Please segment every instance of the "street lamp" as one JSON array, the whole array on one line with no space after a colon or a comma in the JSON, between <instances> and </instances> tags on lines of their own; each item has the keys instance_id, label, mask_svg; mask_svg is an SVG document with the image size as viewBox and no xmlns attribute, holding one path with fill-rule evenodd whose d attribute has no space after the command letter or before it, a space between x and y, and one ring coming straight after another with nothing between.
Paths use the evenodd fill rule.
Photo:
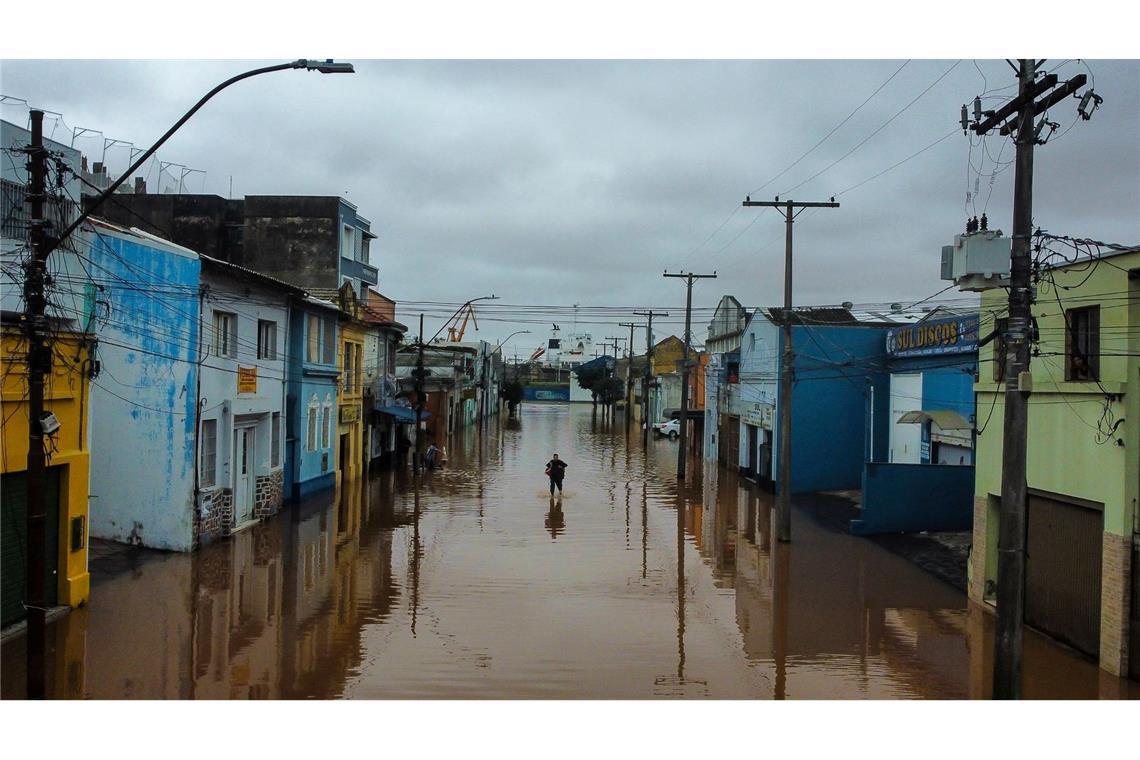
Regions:
<instances>
[{"instance_id":1,"label":"street lamp","mask_svg":"<svg viewBox=\"0 0 1140 760\"><path fill-rule=\"evenodd\" d=\"M461 305L448 319L432 337L427 343L433 342L448 325L466 308L477 301L486 300L498 300L498 296L491 294L492 295L472 299Z\"/></svg>"},{"instance_id":2,"label":"street lamp","mask_svg":"<svg viewBox=\"0 0 1140 760\"><path fill-rule=\"evenodd\" d=\"M529 330L522 330L511 333L503 340L499 342L499 344L496 348L492 353L492 356L500 350L506 342L516 335L521 334L529 334L532 332Z\"/></svg>"},{"instance_id":3,"label":"street lamp","mask_svg":"<svg viewBox=\"0 0 1140 760\"><path fill-rule=\"evenodd\" d=\"M220 91L239 81L262 74L291 69L303 69L325 74L336 73L355 73L352 63L338 63L329 58L324 61L303 59L290 62L251 70L230 78L215 87L204 96L184 115L155 143L147 150L114 182L88 205L87 210L82 213L53 241L49 241L43 255L47 255L81 225L93 213L187 121L207 102Z\"/></svg>"}]
</instances>

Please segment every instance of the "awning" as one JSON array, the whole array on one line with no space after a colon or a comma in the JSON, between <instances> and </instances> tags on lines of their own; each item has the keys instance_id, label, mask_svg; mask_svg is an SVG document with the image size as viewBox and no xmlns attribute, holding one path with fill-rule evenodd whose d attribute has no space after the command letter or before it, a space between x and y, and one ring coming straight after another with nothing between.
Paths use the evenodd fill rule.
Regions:
<instances>
[{"instance_id":1,"label":"awning","mask_svg":"<svg viewBox=\"0 0 1140 760\"><path fill-rule=\"evenodd\" d=\"M704 416L704 409L697 409L691 408L687 410L688 412L688 419L693 420L703 420ZM681 414L680 409L675 408L664 410L664 418L671 420L680 418Z\"/></svg>"},{"instance_id":2,"label":"awning","mask_svg":"<svg viewBox=\"0 0 1140 760\"><path fill-rule=\"evenodd\" d=\"M948 410L931 410L929 411L910 411L903 414L898 421L898 424L911 423L924 423L932 420L941 430L969 430L973 428L972 424L956 411Z\"/></svg>"},{"instance_id":3,"label":"awning","mask_svg":"<svg viewBox=\"0 0 1140 760\"><path fill-rule=\"evenodd\" d=\"M375 407L375 411L391 416L399 423L415 423L416 417L415 410L405 406L390 405L392 406L379 406ZM421 412L421 420L426 420L431 416L430 412L425 410Z\"/></svg>"}]
</instances>

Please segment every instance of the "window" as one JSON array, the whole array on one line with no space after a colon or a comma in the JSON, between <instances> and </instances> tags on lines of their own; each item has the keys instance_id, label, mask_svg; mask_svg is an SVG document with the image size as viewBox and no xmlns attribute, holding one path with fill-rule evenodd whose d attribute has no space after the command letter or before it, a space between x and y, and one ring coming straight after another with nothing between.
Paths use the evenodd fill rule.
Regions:
<instances>
[{"instance_id":1,"label":"window","mask_svg":"<svg viewBox=\"0 0 1140 760\"><path fill-rule=\"evenodd\" d=\"M307 425L306 450L311 452L316 450L317 446L317 433L319 421L319 409L314 400L313 404L309 406L308 411Z\"/></svg>"},{"instance_id":2,"label":"window","mask_svg":"<svg viewBox=\"0 0 1140 760\"><path fill-rule=\"evenodd\" d=\"M274 412L272 416L271 461L271 466L276 467L280 465L280 430L281 426L280 413Z\"/></svg>"},{"instance_id":3,"label":"window","mask_svg":"<svg viewBox=\"0 0 1140 760\"><path fill-rule=\"evenodd\" d=\"M993 380L998 383L1005 382L1005 376L1007 356L1007 346L1005 338L1005 334L1008 328L1008 318L996 318L995 323L994 353Z\"/></svg>"},{"instance_id":4,"label":"window","mask_svg":"<svg viewBox=\"0 0 1140 760\"><path fill-rule=\"evenodd\" d=\"M336 350L336 342L335 329L336 323L335 318L325 318L324 323L323 348L323 354L322 363L330 365L335 364L336 360L335 352Z\"/></svg>"},{"instance_id":5,"label":"window","mask_svg":"<svg viewBox=\"0 0 1140 760\"><path fill-rule=\"evenodd\" d=\"M548 344L548 349L560 349L560 339L549 339Z\"/></svg>"},{"instance_id":6,"label":"window","mask_svg":"<svg viewBox=\"0 0 1140 760\"><path fill-rule=\"evenodd\" d=\"M320 317L310 313L306 318L307 326L306 355L306 361L313 363L321 362L320 343L322 325L322 321Z\"/></svg>"},{"instance_id":7,"label":"window","mask_svg":"<svg viewBox=\"0 0 1140 760\"><path fill-rule=\"evenodd\" d=\"M200 448L200 482L203 487L211 487L216 484L217 444L217 420L211 419L202 421Z\"/></svg>"},{"instance_id":8,"label":"window","mask_svg":"<svg viewBox=\"0 0 1140 760\"><path fill-rule=\"evenodd\" d=\"M1072 381L1082 381L1099 380L1099 305L1085 308L1066 310L1066 379Z\"/></svg>"},{"instance_id":9,"label":"window","mask_svg":"<svg viewBox=\"0 0 1140 760\"><path fill-rule=\"evenodd\" d=\"M231 358L237 358L237 314L214 311L214 352L216 356Z\"/></svg>"},{"instance_id":10,"label":"window","mask_svg":"<svg viewBox=\"0 0 1140 760\"><path fill-rule=\"evenodd\" d=\"M330 401L326 399L324 406L324 423L322 427L322 449L328 449L331 444L331 432L332 416L331 412L332 406Z\"/></svg>"},{"instance_id":11,"label":"window","mask_svg":"<svg viewBox=\"0 0 1140 760\"><path fill-rule=\"evenodd\" d=\"M353 344L346 342L343 345L343 354L344 358L343 375L342 380L344 393L351 393L354 389L354 374L353 363L354 357Z\"/></svg>"},{"instance_id":12,"label":"window","mask_svg":"<svg viewBox=\"0 0 1140 760\"><path fill-rule=\"evenodd\" d=\"M276 360L277 356L277 326L276 322L267 320L259 320L258 325L258 359Z\"/></svg>"},{"instance_id":13,"label":"window","mask_svg":"<svg viewBox=\"0 0 1140 760\"><path fill-rule=\"evenodd\" d=\"M341 251L341 256L350 259L354 258L355 241L354 228L348 225L344 225L342 232Z\"/></svg>"}]
</instances>

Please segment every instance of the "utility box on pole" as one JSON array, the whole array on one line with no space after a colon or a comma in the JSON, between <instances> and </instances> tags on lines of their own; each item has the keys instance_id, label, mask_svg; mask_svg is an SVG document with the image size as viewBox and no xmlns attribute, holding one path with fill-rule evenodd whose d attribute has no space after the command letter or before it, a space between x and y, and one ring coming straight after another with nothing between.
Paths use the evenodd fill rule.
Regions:
<instances>
[{"instance_id":1,"label":"utility box on pole","mask_svg":"<svg viewBox=\"0 0 1140 760\"><path fill-rule=\"evenodd\" d=\"M978 292L999 287L1008 287L1010 283L1010 267L1011 239L1003 236L1000 230L983 230L954 236L954 245L942 247L941 279L954 282L959 290Z\"/></svg>"}]
</instances>

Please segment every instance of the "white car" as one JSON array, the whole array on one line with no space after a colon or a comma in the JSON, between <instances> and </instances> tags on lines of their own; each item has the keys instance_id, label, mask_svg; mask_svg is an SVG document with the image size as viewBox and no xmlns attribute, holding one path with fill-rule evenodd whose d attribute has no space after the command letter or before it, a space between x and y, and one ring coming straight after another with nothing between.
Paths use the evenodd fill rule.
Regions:
<instances>
[{"instance_id":1,"label":"white car","mask_svg":"<svg viewBox=\"0 0 1140 760\"><path fill-rule=\"evenodd\" d=\"M653 424L652 428L655 435L662 436L667 436L671 439L679 438L680 430L679 420L674 419Z\"/></svg>"}]
</instances>

